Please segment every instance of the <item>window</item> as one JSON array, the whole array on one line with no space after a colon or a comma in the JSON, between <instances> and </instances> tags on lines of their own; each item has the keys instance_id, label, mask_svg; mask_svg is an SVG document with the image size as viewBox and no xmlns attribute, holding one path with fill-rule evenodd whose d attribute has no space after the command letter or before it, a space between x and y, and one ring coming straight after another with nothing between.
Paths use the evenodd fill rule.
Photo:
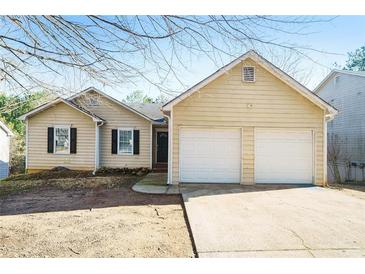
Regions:
<instances>
[{"instance_id":1,"label":"window","mask_svg":"<svg viewBox=\"0 0 365 274\"><path fill-rule=\"evenodd\" d=\"M119 154L133 155L133 129L119 129L118 133L118 150Z\"/></svg>"},{"instance_id":2,"label":"window","mask_svg":"<svg viewBox=\"0 0 365 274\"><path fill-rule=\"evenodd\" d=\"M244 66L242 70L242 75L243 73L242 77L244 82L255 82L255 67L249 66Z\"/></svg>"},{"instance_id":3,"label":"window","mask_svg":"<svg viewBox=\"0 0 365 274\"><path fill-rule=\"evenodd\" d=\"M59 154L69 154L70 152L70 128L68 127L62 126L58 126L54 128L54 153Z\"/></svg>"}]
</instances>

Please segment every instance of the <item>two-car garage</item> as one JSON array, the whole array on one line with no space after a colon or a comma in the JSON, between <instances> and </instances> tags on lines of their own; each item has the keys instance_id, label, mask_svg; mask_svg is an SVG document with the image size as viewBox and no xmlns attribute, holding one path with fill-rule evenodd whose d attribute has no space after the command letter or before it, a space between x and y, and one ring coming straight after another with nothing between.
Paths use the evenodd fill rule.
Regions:
<instances>
[{"instance_id":1,"label":"two-car garage","mask_svg":"<svg viewBox=\"0 0 365 274\"><path fill-rule=\"evenodd\" d=\"M180 182L187 183L240 183L242 179L242 157L243 153L242 138L242 128L227 128L181 127L179 131L179 135L180 151L179 155L180 177ZM265 183L309 184L313 183L313 159L314 154L313 145L313 134L311 130L305 130L265 128L254 128L254 179L256 183Z\"/></svg>"}]
</instances>

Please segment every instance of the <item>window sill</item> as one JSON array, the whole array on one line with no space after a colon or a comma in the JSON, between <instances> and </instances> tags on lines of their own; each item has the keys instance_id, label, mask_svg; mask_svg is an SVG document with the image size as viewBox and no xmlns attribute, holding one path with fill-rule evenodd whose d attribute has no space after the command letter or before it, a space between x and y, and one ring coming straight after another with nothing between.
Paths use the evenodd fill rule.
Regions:
<instances>
[{"instance_id":1,"label":"window sill","mask_svg":"<svg viewBox=\"0 0 365 274\"><path fill-rule=\"evenodd\" d=\"M134 154L132 153L119 153L116 155L125 156L134 156Z\"/></svg>"}]
</instances>

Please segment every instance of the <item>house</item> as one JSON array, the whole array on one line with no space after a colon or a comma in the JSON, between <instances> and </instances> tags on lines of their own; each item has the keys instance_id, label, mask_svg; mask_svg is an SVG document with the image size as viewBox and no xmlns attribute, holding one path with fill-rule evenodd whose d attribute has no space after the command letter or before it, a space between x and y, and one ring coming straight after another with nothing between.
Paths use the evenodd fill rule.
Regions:
<instances>
[{"instance_id":1,"label":"house","mask_svg":"<svg viewBox=\"0 0 365 274\"><path fill-rule=\"evenodd\" d=\"M13 135L12 131L5 125L5 123L0 120L0 180L5 178L8 177L9 173L10 143L10 139Z\"/></svg>"},{"instance_id":2,"label":"house","mask_svg":"<svg viewBox=\"0 0 365 274\"><path fill-rule=\"evenodd\" d=\"M228 64L163 106L163 111L169 118L170 157L169 168L169 183L186 182L203 182L252 184L257 183L298 183L322 185L326 183L326 129L327 121L333 118L337 110L275 66L253 51L250 51Z\"/></svg>"},{"instance_id":3,"label":"house","mask_svg":"<svg viewBox=\"0 0 365 274\"><path fill-rule=\"evenodd\" d=\"M90 88L67 99L58 98L35 109L20 117L26 124L26 168L29 173L37 172L59 166L77 170L89 170L96 171L99 167L120 168L136 168L140 167L151 168L159 164L167 165L167 126L164 118L160 110L161 105L153 104L148 104L129 106L94 88Z\"/></svg>"},{"instance_id":4,"label":"house","mask_svg":"<svg viewBox=\"0 0 365 274\"><path fill-rule=\"evenodd\" d=\"M363 170L365 166L365 71L358 72L342 70L332 70L322 81L316 88L314 92L322 98L329 102L339 110L338 116L328 124L328 135L329 143L333 145L333 149L339 150L341 155L338 163L340 167L340 171L343 180L365 180ZM329 179L334 179L330 175Z\"/></svg>"},{"instance_id":5,"label":"house","mask_svg":"<svg viewBox=\"0 0 365 274\"><path fill-rule=\"evenodd\" d=\"M168 163L168 184L189 183L231 183L244 184L267 183L298 183L323 185L326 181L326 124L337 114L337 110L255 52L249 51L166 104L158 111L159 106L154 105L130 106L122 103L95 89L89 89L68 99L59 98L22 116L27 124L27 169L32 172L60 165L76 169L96 169L100 167L152 167L159 163Z\"/></svg>"}]
</instances>

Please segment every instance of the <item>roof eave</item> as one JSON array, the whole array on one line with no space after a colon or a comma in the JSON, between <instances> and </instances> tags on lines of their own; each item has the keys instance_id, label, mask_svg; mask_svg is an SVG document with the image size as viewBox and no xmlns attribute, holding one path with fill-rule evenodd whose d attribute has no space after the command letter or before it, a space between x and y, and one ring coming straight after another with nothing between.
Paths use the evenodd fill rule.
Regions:
<instances>
[{"instance_id":1,"label":"roof eave","mask_svg":"<svg viewBox=\"0 0 365 274\"><path fill-rule=\"evenodd\" d=\"M120 105L130 111L142 117L151 122L155 121L154 120L140 112L118 100L110 96L105 93L94 87L90 87L86 89L80 92L79 92L68 98L68 100L72 100L90 91L94 91L98 93L112 101Z\"/></svg>"},{"instance_id":2,"label":"roof eave","mask_svg":"<svg viewBox=\"0 0 365 274\"><path fill-rule=\"evenodd\" d=\"M14 134L1 120L0 122L0 127L6 132L7 136L11 137L15 135Z\"/></svg>"},{"instance_id":3,"label":"roof eave","mask_svg":"<svg viewBox=\"0 0 365 274\"><path fill-rule=\"evenodd\" d=\"M331 106L331 105L324 101L308 89L267 60L259 55L255 51L251 50L219 69L214 73L209 76L180 95L176 97L169 102L162 106L162 111L171 111L172 107L192 94L216 79L234 67L248 58L250 58L262 66L301 94L306 98L321 108L326 110L330 113L337 114L337 110Z\"/></svg>"},{"instance_id":4,"label":"roof eave","mask_svg":"<svg viewBox=\"0 0 365 274\"><path fill-rule=\"evenodd\" d=\"M93 116L79 108L70 103L66 100L61 98L57 98L37 108L36 108L33 110L18 117L18 119L23 121L27 119L28 117L36 114L42 111L43 110L48 108L61 102L62 102L71 107L86 115L91 118L94 122L104 122L104 120L100 118Z\"/></svg>"}]
</instances>

